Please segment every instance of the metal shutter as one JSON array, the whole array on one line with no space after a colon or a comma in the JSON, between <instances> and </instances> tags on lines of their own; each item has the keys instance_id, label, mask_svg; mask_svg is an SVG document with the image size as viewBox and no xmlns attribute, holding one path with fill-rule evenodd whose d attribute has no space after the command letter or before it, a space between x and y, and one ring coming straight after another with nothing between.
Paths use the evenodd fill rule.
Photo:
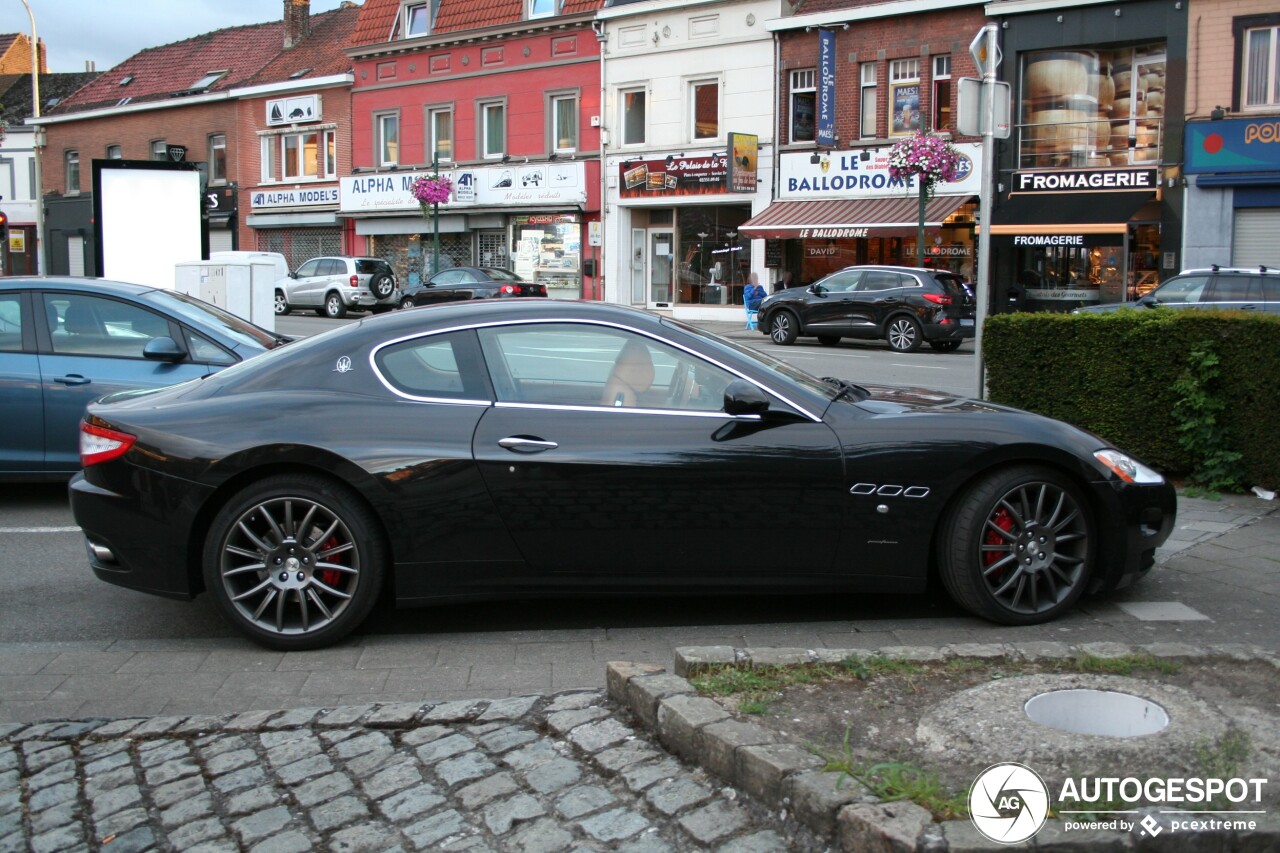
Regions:
<instances>
[{"instance_id":1,"label":"metal shutter","mask_svg":"<svg viewBox=\"0 0 1280 853\"><path fill-rule=\"evenodd\" d=\"M234 250L233 241L233 232L229 229L215 229L211 228L209 231L209 252L230 251Z\"/></svg>"},{"instance_id":2,"label":"metal shutter","mask_svg":"<svg viewBox=\"0 0 1280 853\"><path fill-rule=\"evenodd\" d=\"M1280 241L1276 240L1280 232L1280 208L1243 208L1235 210L1233 234L1232 266L1249 267L1263 265L1270 267L1280 267Z\"/></svg>"},{"instance_id":3,"label":"metal shutter","mask_svg":"<svg viewBox=\"0 0 1280 853\"><path fill-rule=\"evenodd\" d=\"M85 276L84 237L73 235L67 237L68 265L68 275L73 276Z\"/></svg>"}]
</instances>

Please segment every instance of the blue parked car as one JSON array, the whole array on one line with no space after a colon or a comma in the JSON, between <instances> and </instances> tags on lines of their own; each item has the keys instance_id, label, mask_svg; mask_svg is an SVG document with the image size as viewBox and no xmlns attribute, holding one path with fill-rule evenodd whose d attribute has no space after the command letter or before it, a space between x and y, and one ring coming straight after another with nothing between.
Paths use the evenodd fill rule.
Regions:
<instances>
[{"instance_id":1,"label":"blue parked car","mask_svg":"<svg viewBox=\"0 0 1280 853\"><path fill-rule=\"evenodd\" d=\"M182 293L126 283L75 277L0 277L0 409L5 415L0 437L0 480L64 480L80 469L80 422L88 402L115 391L166 386L207 375L289 341L223 310Z\"/></svg>"}]
</instances>

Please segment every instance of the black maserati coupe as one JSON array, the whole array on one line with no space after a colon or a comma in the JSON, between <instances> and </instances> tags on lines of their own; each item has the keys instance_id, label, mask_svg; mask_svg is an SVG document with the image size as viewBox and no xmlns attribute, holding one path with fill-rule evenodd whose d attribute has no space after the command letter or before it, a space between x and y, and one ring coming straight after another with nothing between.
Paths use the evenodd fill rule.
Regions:
<instances>
[{"instance_id":1,"label":"black maserati coupe","mask_svg":"<svg viewBox=\"0 0 1280 853\"><path fill-rule=\"evenodd\" d=\"M164 596L187 599L207 590L225 616L249 637L275 649L304 649L332 643L357 627L382 593L405 605L574 593L825 591L919 592L936 577L962 607L998 623L1032 624L1058 617L1086 591L1114 590L1144 573L1173 526L1176 494L1161 475L1101 440L1067 424L998 405L912 389L866 388L843 379L814 377L780 361L665 317L618 306L533 299L478 301L378 316L291 344L205 378L164 389L114 394L90 406L81 427L82 471L69 486L75 518L85 533L92 570L105 581ZM760 530L759 509L770 507L769 531Z\"/></svg>"}]
</instances>

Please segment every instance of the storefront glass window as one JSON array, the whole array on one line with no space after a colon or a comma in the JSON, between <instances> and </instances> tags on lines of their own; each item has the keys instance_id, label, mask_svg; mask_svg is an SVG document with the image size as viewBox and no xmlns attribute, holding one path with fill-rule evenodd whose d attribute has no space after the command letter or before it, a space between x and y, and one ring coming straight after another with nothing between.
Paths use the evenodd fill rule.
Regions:
<instances>
[{"instance_id":1,"label":"storefront glass window","mask_svg":"<svg viewBox=\"0 0 1280 853\"><path fill-rule=\"evenodd\" d=\"M750 268L750 240L737 230L750 216L750 208L746 206L713 206L681 207L678 212L678 244L676 250L676 300L684 304L742 305L742 293Z\"/></svg>"},{"instance_id":2,"label":"storefront glass window","mask_svg":"<svg viewBox=\"0 0 1280 853\"><path fill-rule=\"evenodd\" d=\"M1165 44L1154 43L1135 47L1105 50L1079 49L1040 51L1023 54L1019 132L1019 167L1028 169L1085 168L1160 163L1161 155L1166 68Z\"/></svg>"},{"instance_id":3,"label":"storefront glass window","mask_svg":"<svg viewBox=\"0 0 1280 853\"><path fill-rule=\"evenodd\" d=\"M549 295L555 298L577 299L581 294L582 225L578 214L536 214L512 218L512 250L510 256L510 267L521 277L547 286Z\"/></svg>"}]
</instances>

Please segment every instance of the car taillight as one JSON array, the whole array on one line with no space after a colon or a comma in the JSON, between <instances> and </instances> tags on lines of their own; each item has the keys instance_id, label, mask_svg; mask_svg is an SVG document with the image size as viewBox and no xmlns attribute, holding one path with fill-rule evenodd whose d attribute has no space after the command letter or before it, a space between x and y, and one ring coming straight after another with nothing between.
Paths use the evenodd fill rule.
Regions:
<instances>
[{"instance_id":1,"label":"car taillight","mask_svg":"<svg viewBox=\"0 0 1280 853\"><path fill-rule=\"evenodd\" d=\"M948 295L930 293L926 293L922 296L927 300L940 305L951 305L953 301L952 297Z\"/></svg>"},{"instance_id":2,"label":"car taillight","mask_svg":"<svg viewBox=\"0 0 1280 853\"><path fill-rule=\"evenodd\" d=\"M519 288L514 285L507 284L500 287L500 293L506 295L513 295L519 293Z\"/></svg>"},{"instance_id":3,"label":"car taillight","mask_svg":"<svg viewBox=\"0 0 1280 853\"><path fill-rule=\"evenodd\" d=\"M538 295L547 296L547 289L545 285L538 285L536 288Z\"/></svg>"},{"instance_id":4,"label":"car taillight","mask_svg":"<svg viewBox=\"0 0 1280 853\"><path fill-rule=\"evenodd\" d=\"M132 447L136 440L136 436L82 421L79 442L81 465L85 468L115 459L123 455Z\"/></svg>"},{"instance_id":5,"label":"car taillight","mask_svg":"<svg viewBox=\"0 0 1280 853\"><path fill-rule=\"evenodd\" d=\"M358 287L359 283L359 279L358 275L352 274L349 279L349 283L351 287Z\"/></svg>"}]
</instances>

